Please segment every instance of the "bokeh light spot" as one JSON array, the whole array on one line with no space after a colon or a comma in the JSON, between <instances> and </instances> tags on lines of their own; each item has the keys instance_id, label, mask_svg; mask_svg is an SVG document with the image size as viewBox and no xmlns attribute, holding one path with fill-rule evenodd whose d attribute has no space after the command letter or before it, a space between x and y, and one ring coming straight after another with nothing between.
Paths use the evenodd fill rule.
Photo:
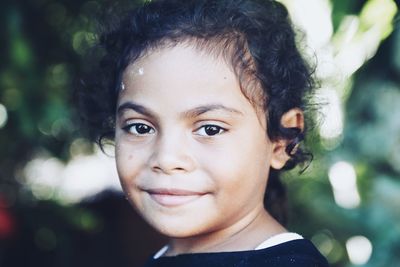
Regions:
<instances>
[{"instance_id":1,"label":"bokeh light spot","mask_svg":"<svg viewBox=\"0 0 400 267\"><path fill-rule=\"evenodd\" d=\"M320 118L319 118L322 122L320 129L320 136L326 139L331 139L338 138L342 134L343 130L343 111L341 106L341 102L339 96L335 90L325 88L327 89L321 89L318 93L317 98L319 103L322 103Z\"/></svg>"},{"instance_id":2,"label":"bokeh light spot","mask_svg":"<svg viewBox=\"0 0 400 267\"><path fill-rule=\"evenodd\" d=\"M92 145L92 144L87 141L88 140L81 138L77 138L79 139L75 139L71 144L69 150L71 157L75 157L81 155L87 155L92 152L93 152Z\"/></svg>"},{"instance_id":3,"label":"bokeh light spot","mask_svg":"<svg viewBox=\"0 0 400 267\"><path fill-rule=\"evenodd\" d=\"M373 249L372 244L366 237L362 236L355 236L350 238L349 238L346 243L346 247L349 258L352 264L361 265L367 263L370 258Z\"/></svg>"},{"instance_id":4,"label":"bokeh light spot","mask_svg":"<svg viewBox=\"0 0 400 267\"><path fill-rule=\"evenodd\" d=\"M354 208L360 205L360 196L357 188L356 179L357 179L355 169L349 162L340 161L331 166L328 174L329 176L329 180L332 186L335 200L338 205L344 208Z\"/></svg>"},{"instance_id":5,"label":"bokeh light spot","mask_svg":"<svg viewBox=\"0 0 400 267\"><path fill-rule=\"evenodd\" d=\"M122 191L116 171L115 160L108 157L98 150L93 154L78 154L71 159L66 165L57 158L39 157L33 159L24 167L23 172L24 179L20 179L26 188L30 189L35 198L41 200L46 200L53 199L59 201L64 204L70 204L78 202L85 198L92 196L106 189L110 189ZM75 145L79 145L79 140Z\"/></svg>"},{"instance_id":6,"label":"bokeh light spot","mask_svg":"<svg viewBox=\"0 0 400 267\"><path fill-rule=\"evenodd\" d=\"M47 83L48 83L50 87L60 87L65 86L70 79L70 76L66 64L56 64L58 65L51 66L48 70L47 79Z\"/></svg>"},{"instance_id":7,"label":"bokeh light spot","mask_svg":"<svg viewBox=\"0 0 400 267\"><path fill-rule=\"evenodd\" d=\"M54 189L50 186L46 184L36 183L31 186L32 192L36 199L43 200L51 200L54 194Z\"/></svg>"},{"instance_id":8,"label":"bokeh light spot","mask_svg":"<svg viewBox=\"0 0 400 267\"><path fill-rule=\"evenodd\" d=\"M333 246L332 237L326 233L325 232L321 232L314 235L311 240L318 248L324 256L328 256L331 252L333 248Z\"/></svg>"},{"instance_id":9,"label":"bokeh light spot","mask_svg":"<svg viewBox=\"0 0 400 267\"><path fill-rule=\"evenodd\" d=\"M343 257L344 251L342 247L338 241L334 238L331 232L327 230L324 230L317 233L312 237L312 241L317 247L324 256L328 259L329 263L333 264L337 262Z\"/></svg>"},{"instance_id":10,"label":"bokeh light spot","mask_svg":"<svg viewBox=\"0 0 400 267\"><path fill-rule=\"evenodd\" d=\"M94 34L90 32L82 31L78 31L73 35L72 42L73 49L79 54L82 55L94 44L95 40L95 34Z\"/></svg>"},{"instance_id":11,"label":"bokeh light spot","mask_svg":"<svg viewBox=\"0 0 400 267\"><path fill-rule=\"evenodd\" d=\"M100 220L90 212L82 212L80 216L80 226L86 231L90 232L94 232L102 229L102 224Z\"/></svg>"},{"instance_id":12,"label":"bokeh light spot","mask_svg":"<svg viewBox=\"0 0 400 267\"><path fill-rule=\"evenodd\" d=\"M2 128L6 125L8 118L7 110L5 106L4 105L0 103L0 128Z\"/></svg>"},{"instance_id":13,"label":"bokeh light spot","mask_svg":"<svg viewBox=\"0 0 400 267\"><path fill-rule=\"evenodd\" d=\"M51 130L51 132L52 136L57 137L63 136L62 135L62 134L73 130L73 126L70 120L66 118L61 118L56 120L52 123Z\"/></svg>"}]
</instances>

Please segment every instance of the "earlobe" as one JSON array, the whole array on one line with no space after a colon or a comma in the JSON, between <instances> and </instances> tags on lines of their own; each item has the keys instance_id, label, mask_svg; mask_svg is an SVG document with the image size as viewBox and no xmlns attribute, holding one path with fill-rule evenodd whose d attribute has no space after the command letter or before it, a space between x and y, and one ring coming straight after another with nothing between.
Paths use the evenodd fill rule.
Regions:
<instances>
[{"instance_id":1,"label":"earlobe","mask_svg":"<svg viewBox=\"0 0 400 267\"><path fill-rule=\"evenodd\" d=\"M271 167L274 169L278 170L283 168L286 163L290 158L288 154L286 152L287 141L285 140L279 140L273 143L273 152L271 160Z\"/></svg>"},{"instance_id":2,"label":"earlobe","mask_svg":"<svg viewBox=\"0 0 400 267\"><path fill-rule=\"evenodd\" d=\"M289 154L293 154L296 150L298 145L296 144L288 149L286 148L291 144L293 140L285 139L279 139L273 142L273 152L271 160L271 167L278 170L284 167L286 163L290 158ZM295 108L288 111L282 116L281 121L281 125L286 128L293 128L298 129L300 133L304 131L304 115L301 109Z\"/></svg>"}]
</instances>

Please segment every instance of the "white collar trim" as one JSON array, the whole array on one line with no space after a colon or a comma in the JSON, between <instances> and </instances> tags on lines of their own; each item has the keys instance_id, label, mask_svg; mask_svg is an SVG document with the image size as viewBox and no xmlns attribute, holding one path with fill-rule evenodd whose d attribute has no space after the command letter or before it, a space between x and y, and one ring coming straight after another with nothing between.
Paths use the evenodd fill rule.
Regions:
<instances>
[{"instance_id":1,"label":"white collar trim","mask_svg":"<svg viewBox=\"0 0 400 267\"><path fill-rule=\"evenodd\" d=\"M297 233L287 232L288 233L283 233L275 235L269 238L256 247L255 250L263 249L266 248L270 247L283 243L290 241L299 239L303 239L303 237Z\"/></svg>"}]
</instances>

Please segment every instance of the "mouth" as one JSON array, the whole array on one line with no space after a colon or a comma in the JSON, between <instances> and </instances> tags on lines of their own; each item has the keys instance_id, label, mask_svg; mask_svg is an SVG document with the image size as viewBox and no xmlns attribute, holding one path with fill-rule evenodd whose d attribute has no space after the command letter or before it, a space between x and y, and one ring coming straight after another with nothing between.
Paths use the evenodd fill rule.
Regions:
<instances>
[{"instance_id":1,"label":"mouth","mask_svg":"<svg viewBox=\"0 0 400 267\"><path fill-rule=\"evenodd\" d=\"M148 193L152 200L162 206L169 207L174 207L184 205L196 200L201 197L207 193L186 190L180 189L149 189L144 191Z\"/></svg>"}]
</instances>

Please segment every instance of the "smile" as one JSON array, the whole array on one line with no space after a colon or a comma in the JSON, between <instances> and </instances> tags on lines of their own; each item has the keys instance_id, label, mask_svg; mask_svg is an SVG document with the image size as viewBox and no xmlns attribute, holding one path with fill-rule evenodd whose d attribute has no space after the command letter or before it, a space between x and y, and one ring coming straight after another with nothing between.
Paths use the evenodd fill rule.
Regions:
<instances>
[{"instance_id":1,"label":"smile","mask_svg":"<svg viewBox=\"0 0 400 267\"><path fill-rule=\"evenodd\" d=\"M150 190L144 190L148 193L152 200L153 200L157 203L162 206L168 207L172 207L184 205L197 199L201 197L207 193L190 191L186 190L176 189L152 189Z\"/></svg>"}]
</instances>

